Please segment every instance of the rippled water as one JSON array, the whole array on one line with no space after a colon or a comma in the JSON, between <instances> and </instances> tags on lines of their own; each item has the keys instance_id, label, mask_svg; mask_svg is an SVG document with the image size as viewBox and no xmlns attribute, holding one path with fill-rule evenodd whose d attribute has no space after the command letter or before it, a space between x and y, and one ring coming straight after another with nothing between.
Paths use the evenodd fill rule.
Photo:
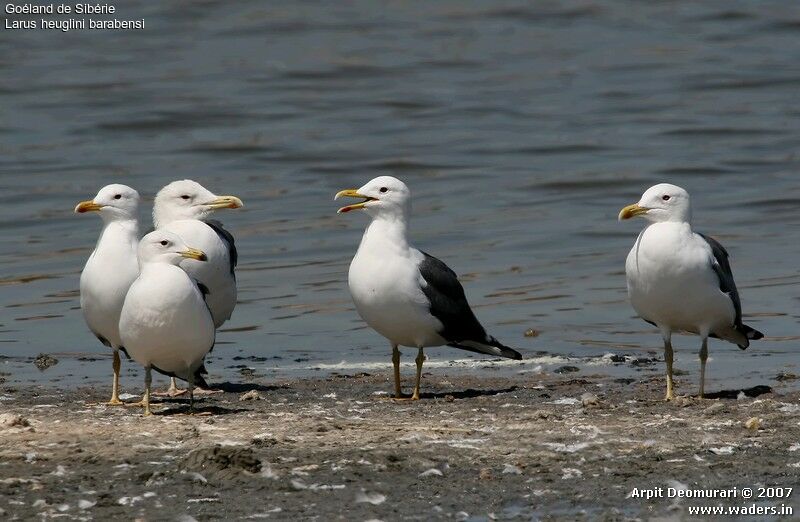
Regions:
<instances>
[{"instance_id":1,"label":"rippled water","mask_svg":"<svg viewBox=\"0 0 800 522\"><path fill-rule=\"evenodd\" d=\"M696 228L719 238L730 250L748 322L770 336L744 352L718 341L712 342L711 390L744 380L770 381L780 371L793 371L797 359L800 228L800 157L800 7L790 2L585 2L350 2L343 4L209 1L197 2L126 2L118 7L118 18L145 18L145 32L0 32L0 348L11 382L41 379L73 383L105 379L109 369L106 350L87 332L79 308L77 278L101 227L97 217L73 215L72 206L109 182L129 183L148 197L172 179L192 177L216 192L241 195L246 208L218 215L238 237L240 304L220 334L210 365L213 380L240 380L238 365L254 368L257 375L307 375L315 370L389 369L388 344L359 321L346 290L346 271L365 224L364 215L336 215L332 194L384 173L405 179L414 193L413 237L417 245L445 260L461 275L480 319L494 335L531 356L539 351L575 357L660 351L660 336L635 316L626 301L623 261L642 223L617 223L616 213L653 183L670 180L693 193ZM697 338L677 339L677 364L696 379ZM62 362L41 375L29 361L39 352L54 353ZM470 357L461 351L444 348L430 351L431 363ZM535 363L502 368L536 370ZM523 337L529 327L541 332L538 337Z\"/></svg>"}]
</instances>

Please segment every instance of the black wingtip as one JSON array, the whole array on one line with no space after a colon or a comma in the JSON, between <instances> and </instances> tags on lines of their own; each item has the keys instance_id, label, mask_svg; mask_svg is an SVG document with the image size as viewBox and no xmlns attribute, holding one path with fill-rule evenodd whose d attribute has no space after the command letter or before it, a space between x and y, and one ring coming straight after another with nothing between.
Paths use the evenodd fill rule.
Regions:
<instances>
[{"instance_id":1,"label":"black wingtip","mask_svg":"<svg viewBox=\"0 0 800 522\"><path fill-rule=\"evenodd\" d=\"M764 337L763 333L750 327L743 324L738 326L737 330L744 336L746 340L745 344L736 344L740 349L744 350L748 348L750 340L758 340Z\"/></svg>"},{"instance_id":2,"label":"black wingtip","mask_svg":"<svg viewBox=\"0 0 800 522\"><path fill-rule=\"evenodd\" d=\"M758 340L764 337L763 333L751 327L746 325L742 325L739 330L750 340Z\"/></svg>"}]
</instances>

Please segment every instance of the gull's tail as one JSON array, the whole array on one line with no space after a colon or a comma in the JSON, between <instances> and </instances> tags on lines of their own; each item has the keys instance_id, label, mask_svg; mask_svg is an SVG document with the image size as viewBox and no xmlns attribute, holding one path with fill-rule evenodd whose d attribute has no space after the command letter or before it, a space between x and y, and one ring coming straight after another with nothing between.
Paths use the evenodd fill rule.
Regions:
<instances>
[{"instance_id":1,"label":"gull's tail","mask_svg":"<svg viewBox=\"0 0 800 522\"><path fill-rule=\"evenodd\" d=\"M469 340L465 340L447 344L450 346L478 353L503 357L516 360L522 360L522 355L515 350L502 344L494 337L487 335L484 342Z\"/></svg>"},{"instance_id":2,"label":"gull's tail","mask_svg":"<svg viewBox=\"0 0 800 522\"><path fill-rule=\"evenodd\" d=\"M738 324L723 332L713 334L710 336L720 338L735 344L741 349L744 350L748 348L751 340L758 340L764 337L763 333L751 327L744 324Z\"/></svg>"},{"instance_id":3,"label":"gull's tail","mask_svg":"<svg viewBox=\"0 0 800 522\"><path fill-rule=\"evenodd\" d=\"M749 345L749 340L756 340L761 339L765 336L763 333L745 324L740 324L736 329L739 333L745 337L745 341L743 344L737 343L740 349L745 350Z\"/></svg>"}]
</instances>

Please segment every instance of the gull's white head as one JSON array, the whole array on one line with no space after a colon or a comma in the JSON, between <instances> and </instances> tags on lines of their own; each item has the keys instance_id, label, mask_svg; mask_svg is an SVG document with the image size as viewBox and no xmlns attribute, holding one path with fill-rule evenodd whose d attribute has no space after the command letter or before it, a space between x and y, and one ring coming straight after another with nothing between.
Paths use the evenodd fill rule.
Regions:
<instances>
[{"instance_id":1,"label":"gull's white head","mask_svg":"<svg viewBox=\"0 0 800 522\"><path fill-rule=\"evenodd\" d=\"M193 180L179 180L171 183L162 188L157 194L154 201L153 216L154 224L156 229L173 221L188 219L203 220L216 210L226 208L235 209L243 206L242 201L237 197L228 195L224 196L217 196Z\"/></svg>"},{"instance_id":2,"label":"gull's white head","mask_svg":"<svg viewBox=\"0 0 800 522\"><path fill-rule=\"evenodd\" d=\"M362 202L340 208L337 213L345 213L354 210L362 210L373 218L380 218L406 220L410 213L411 207L411 193L407 186L399 179L389 176L381 176L373 179L359 189L350 189L341 191L335 195L334 200L344 197L364 198Z\"/></svg>"},{"instance_id":3,"label":"gull's white head","mask_svg":"<svg viewBox=\"0 0 800 522\"><path fill-rule=\"evenodd\" d=\"M138 257L140 264L151 263L165 263L174 265L178 265L183 259L188 258L200 261L207 261L207 256L201 251L187 246L183 240L176 234L168 231L156 230L144 236L140 241L138 247Z\"/></svg>"},{"instance_id":4,"label":"gull's white head","mask_svg":"<svg viewBox=\"0 0 800 522\"><path fill-rule=\"evenodd\" d=\"M623 208L619 214L619 220L625 220L637 216L641 216L651 222L691 222L691 207L689 194L685 189L668 183L662 183L650 187L642 196L638 203Z\"/></svg>"},{"instance_id":5,"label":"gull's white head","mask_svg":"<svg viewBox=\"0 0 800 522\"><path fill-rule=\"evenodd\" d=\"M98 212L104 221L113 221L138 220L138 211L139 195L137 191L125 185L119 184L111 184L102 188L92 200L83 201L77 204L74 210L77 213Z\"/></svg>"}]
</instances>

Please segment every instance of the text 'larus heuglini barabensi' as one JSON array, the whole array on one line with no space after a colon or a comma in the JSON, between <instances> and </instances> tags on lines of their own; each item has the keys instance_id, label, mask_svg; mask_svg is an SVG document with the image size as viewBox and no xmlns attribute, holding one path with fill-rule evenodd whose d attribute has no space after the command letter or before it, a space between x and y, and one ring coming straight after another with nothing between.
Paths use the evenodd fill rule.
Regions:
<instances>
[{"instance_id":1,"label":"text 'larus heuglini barabensi'","mask_svg":"<svg viewBox=\"0 0 800 522\"><path fill-rule=\"evenodd\" d=\"M361 202L340 208L339 213L361 210L371 219L349 268L349 288L358 313L374 329L389 340L392 347L396 398L401 398L399 367L400 358L399 345L418 348L415 388L411 400L419 399L421 373L424 360L423 347L447 345L474 352L520 360L521 355L486 333L469 306L463 289L454 272L441 261L411 246L408 240L408 227L411 210L411 193L402 181L390 176L380 176L358 189L344 190L335 195L335 200L344 197L363 198Z\"/></svg>"}]
</instances>

